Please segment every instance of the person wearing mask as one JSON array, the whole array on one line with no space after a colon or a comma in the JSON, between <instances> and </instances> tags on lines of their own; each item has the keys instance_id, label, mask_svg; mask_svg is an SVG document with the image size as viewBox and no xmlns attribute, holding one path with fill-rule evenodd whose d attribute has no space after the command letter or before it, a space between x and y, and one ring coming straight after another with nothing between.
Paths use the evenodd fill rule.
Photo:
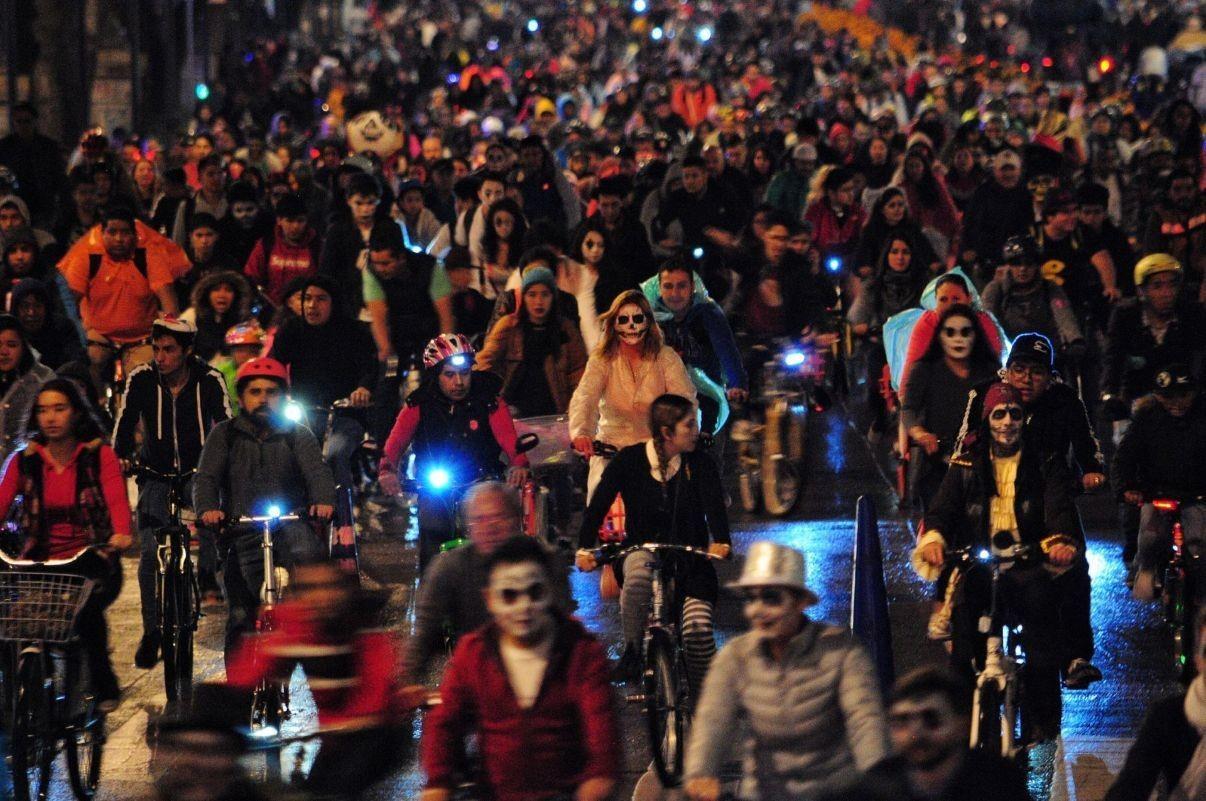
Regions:
<instances>
[{"instance_id":1,"label":"person wearing mask","mask_svg":"<svg viewBox=\"0 0 1206 801\"><path fill-rule=\"evenodd\" d=\"M619 726L608 681L606 655L600 643L554 602L553 573L546 549L529 537L514 537L499 545L486 560L486 602L491 618L488 624L464 637L458 644L440 687L440 703L425 719L421 762L427 778L421 801L448 801L452 795L465 737L476 734L481 758L481 779L490 797L502 801L545 801L572 796L577 801L605 801L614 791L620 770Z\"/></svg>"},{"instance_id":2,"label":"person wearing mask","mask_svg":"<svg viewBox=\"0 0 1206 801\"><path fill-rule=\"evenodd\" d=\"M38 355L33 350L19 319L11 314L0 314L0 463L17 449L24 435L24 430L40 386L55 375L53 370L40 362Z\"/></svg>"},{"instance_id":3,"label":"person wearing mask","mask_svg":"<svg viewBox=\"0 0 1206 801\"><path fill-rule=\"evenodd\" d=\"M965 208L959 240L961 263L969 268L979 265L978 274L986 278L992 274L996 257L1009 237L1025 233L1033 221L1031 199L1026 186L1021 183L1022 161L1016 150L1006 149L995 154L992 160L992 176L975 190Z\"/></svg>"},{"instance_id":4,"label":"person wearing mask","mask_svg":"<svg viewBox=\"0 0 1206 801\"><path fill-rule=\"evenodd\" d=\"M215 425L233 416L222 375L193 354L196 331L194 324L174 318L160 318L152 329L153 360L135 369L128 378L113 433L114 450L128 469L134 460L162 474L183 473L196 469L205 440ZM161 638L156 619L157 530L168 524L168 482L148 476L138 476L138 510L140 553L138 572L143 632L135 657L136 666L147 670L158 662ZM218 592L216 547L211 531L200 530L198 585L202 593L215 600Z\"/></svg>"},{"instance_id":5,"label":"person wearing mask","mask_svg":"<svg viewBox=\"0 0 1206 801\"><path fill-rule=\"evenodd\" d=\"M972 710L972 688L963 678L941 667L927 666L913 670L898 679L892 690L887 713L888 726L892 742L892 754L872 767L850 786L822 797L824 801L956 801L973 798L982 801L1031 801L1025 776L1015 763L982 749L968 750Z\"/></svg>"},{"instance_id":6,"label":"person wearing mask","mask_svg":"<svg viewBox=\"0 0 1206 801\"><path fill-rule=\"evenodd\" d=\"M250 180L236 180L227 187L226 196L229 212L224 218L219 218L219 237L222 249L237 265L236 269L243 270L257 243L263 238L272 235L275 228L274 217L275 207L261 208L262 190ZM288 186L286 195L293 194ZM276 203L277 199L274 195L271 202ZM194 214L192 224L196 224Z\"/></svg>"},{"instance_id":7,"label":"person wearing mask","mask_svg":"<svg viewBox=\"0 0 1206 801\"><path fill-rule=\"evenodd\" d=\"M99 547L94 556L85 555L77 567L99 582L78 616L76 625L99 708L112 712L120 699L120 688L109 657L108 627L103 612L120 593L122 576L118 555L132 544L132 519L117 454L105 443L103 432L77 384L66 378L53 378L40 386L26 424L27 446L5 462L0 485L0 509L6 516L15 512L19 528L26 535L19 558L39 561L73 558L89 547ZM13 508L17 498L23 499L18 511Z\"/></svg>"},{"instance_id":8,"label":"person wearing mask","mask_svg":"<svg viewBox=\"0 0 1206 801\"><path fill-rule=\"evenodd\" d=\"M739 579L727 586L739 594L750 631L731 639L713 660L695 708L686 754L683 790L690 801L718 801L721 797L720 772L735 744L740 720L747 721L740 797L804 801L870 768L889 754L889 736L875 670L865 650L846 629L814 621L804 613L820 599L807 585L804 553L765 540L752 544Z\"/></svg>"},{"instance_id":9,"label":"person wearing mask","mask_svg":"<svg viewBox=\"0 0 1206 801\"><path fill-rule=\"evenodd\" d=\"M11 294L12 313L19 321L27 344L38 352L41 363L53 371L68 363L84 359L86 353L77 331L77 326L59 312L50 291L44 283L34 278L25 278L15 284Z\"/></svg>"},{"instance_id":10,"label":"person wearing mask","mask_svg":"<svg viewBox=\"0 0 1206 801\"><path fill-rule=\"evenodd\" d=\"M568 410L570 399L582 376L588 359L587 350L577 326L558 312L556 277L549 267L537 264L524 269L519 294L521 300L516 311L500 318L490 331L476 361L475 370L495 372L503 381L502 398L515 410L518 417L564 414Z\"/></svg>"},{"instance_id":11,"label":"person wearing mask","mask_svg":"<svg viewBox=\"0 0 1206 801\"><path fill-rule=\"evenodd\" d=\"M193 484L193 507L201 524L212 529L226 522L227 532L222 551L222 572L228 607L224 650L228 669L243 637L255 631L263 574L260 527L233 526L238 517L267 514L270 506L306 514L326 524L334 512L335 486L331 472L323 462L317 441L309 429L286 419L281 410L289 387L288 368L271 358L256 358L242 365L236 378L241 414L212 427L205 439ZM317 559L325 550L306 520L280 522L273 533L277 565L284 568Z\"/></svg>"},{"instance_id":12,"label":"person wearing mask","mask_svg":"<svg viewBox=\"0 0 1206 801\"><path fill-rule=\"evenodd\" d=\"M352 487L351 457L367 430L363 411L371 405L378 369L372 338L365 324L344 315L337 283L326 276L314 275L304 280L302 287L302 315L283 324L277 332L268 355L286 366L290 373L292 396L313 407L328 407L337 400L346 398L351 408L345 413L336 413L323 445L324 458L333 471L337 486Z\"/></svg>"},{"instance_id":13,"label":"person wearing mask","mask_svg":"<svg viewBox=\"0 0 1206 801\"><path fill-rule=\"evenodd\" d=\"M291 280L313 276L318 272L320 253L320 236L308 225L305 205L297 194L290 194L278 201L276 209L276 223L274 229L257 242L246 262L242 271L249 281L263 293L273 305L278 306L283 302L283 289Z\"/></svg>"},{"instance_id":14,"label":"person wearing mask","mask_svg":"<svg viewBox=\"0 0 1206 801\"><path fill-rule=\"evenodd\" d=\"M575 560L579 570L592 571L597 567L593 549L597 547L600 528L617 495L623 500L625 512L626 547L648 543L684 545L704 549L716 557L727 558L731 553L728 519L718 467L706 453L695 451L699 433L694 402L678 395L666 394L655 399L650 408L649 427L654 436L645 442L623 448L608 462L584 514L578 538L579 548ZM718 579L709 559L685 556L675 576L682 603L680 632L686 659L689 685L698 692L715 650L712 613L718 600ZM636 681L642 668L641 645L653 592L653 553L645 550L632 552L614 570L621 587L620 606L624 643L618 674L625 681Z\"/></svg>"}]
</instances>

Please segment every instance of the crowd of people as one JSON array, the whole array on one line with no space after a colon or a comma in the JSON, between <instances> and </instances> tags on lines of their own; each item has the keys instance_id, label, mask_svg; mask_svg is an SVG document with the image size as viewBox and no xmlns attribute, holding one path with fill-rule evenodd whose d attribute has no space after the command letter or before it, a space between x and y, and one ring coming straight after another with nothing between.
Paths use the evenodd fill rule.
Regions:
<instances>
[{"instance_id":1,"label":"crowd of people","mask_svg":"<svg viewBox=\"0 0 1206 801\"><path fill-rule=\"evenodd\" d=\"M712 618L722 590L710 559L696 553L681 565L681 630L695 714L684 777L689 798L714 800L736 720L752 722L744 798L1027 796L1020 776L964 753L975 633L987 590L982 576L950 569L950 552L968 546L1000 549L999 534L1042 555L1002 581L1025 624L1035 743L1059 734L1059 692L1096 682L1087 547L1075 497L1104 489L1116 496L1130 591L1142 601L1158 599L1174 518L1153 500L1174 497L1191 553L1206 542L1206 210L1202 115L1201 16L1178 3L980 5L954 13L941 3L886 4L892 29L855 10L786 3L633 3L373 3L344 42L316 44L293 29L237 41L181 134L86 131L72 148L39 132L36 104L15 103L0 157L0 509L20 511L16 552L35 561L87 552L101 587L80 617L97 698L110 709L120 701L102 612L121 588L115 555L138 539L143 635L131 659L150 669L163 645L155 611L156 533L170 522L168 476L182 476L199 525L199 584L209 608L227 607L227 688L211 687L213 708L165 727L165 743L187 744L260 679L302 661L324 722L340 728L311 773L315 793L356 793L389 767L366 743L399 739L441 643L460 634L421 746L429 801L450 797L464 736L477 732L482 781L496 798L607 798L621 764L609 681L636 678L654 576L648 549L606 568L620 595L621 662L610 667L600 642L576 621L562 563L521 531L515 490L534 480L515 420L565 414L567 443L589 463L580 525L569 476L551 478L554 535L577 544L577 569L594 570L620 507L627 546L669 541L722 559L732 556L722 474L724 422L734 408L757 417L766 348L790 339L823 356L866 400L869 441L891 446L908 471L905 498L923 525L911 562L936 587L929 636L952 641L952 669L903 676L885 706L861 645L804 614L815 601L802 554L767 542L752 547L737 585L751 630L716 653ZM338 497L362 478L419 495L419 582L415 633L400 656L371 628L372 606L321 558ZM275 536L296 591L269 646L250 649L264 579L256 515L301 510ZM1206 748L1160 755L1166 780L1192 798L1206 787ZM1184 705L1142 730L1142 747L1164 727L1206 732L1206 679L1195 679ZM1112 799L1141 798L1159 771L1129 764ZM360 478L355 457L367 438L381 445L379 474ZM270 32L288 16L240 8L248 23ZM130 512L122 475L138 478L137 515ZM288 398L304 407L308 426L284 414ZM467 545L441 553L465 529Z\"/></svg>"}]
</instances>

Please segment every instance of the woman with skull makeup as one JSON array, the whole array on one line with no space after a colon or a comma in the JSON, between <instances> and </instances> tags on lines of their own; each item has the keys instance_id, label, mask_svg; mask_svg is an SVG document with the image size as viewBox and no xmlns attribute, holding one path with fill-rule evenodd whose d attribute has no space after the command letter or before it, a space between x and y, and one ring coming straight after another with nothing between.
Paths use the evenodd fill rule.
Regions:
<instances>
[{"instance_id":1,"label":"woman with skull makeup","mask_svg":"<svg viewBox=\"0 0 1206 801\"><path fill-rule=\"evenodd\" d=\"M970 672L977 639L977 622L989 601L990 577L982 567L945 576L943 571L947 550L966 547L1000 550L1000 532L1007 532L1014 543L1031 546L1036 557L1015 563L1002 573L1000 589L1003 608L1020 619L1027 656L1023 679L1033 727L1031 741L1040 741L1058 734L1060 717L1059 678L1064 665L1068 683L1089 668L1093 649L1092 633L1069 608L1075 595L1076 571L1086 570L1085 546L1074 504L1074 494L1065 459L1022 446L1023 405L1021 392L1008 383L994 383L986 393L976 444L953 461L925 517L926 529L912 554L912 565L923 579L948 581L942 597L954 599L950 619L953 667ZM944 633L931 621L931 637Z\"/></svg>"},{"instance_id":2,"label":"woman with skull makeup","mask_svg":"<svg viewBox=\"0 0 1206 801\"><path fill-rule=\"evenodd\" d=\"M665 345L660 328L656 325L649 302L639 290L628 290L617 297L607 312L601 317L602 333L570 402L569 424L574 450L591 460L587 486L589 498L601 476L607 461L594 453L592 442L598 440L622 448L649 440L652 434L649 428L649 410L655 399L668 392L695 401L696 391L681 359L673 349Z\"/></svg>"},{"instance_id":3,"label":"woman with skull makeup","mask_svg":"<svg viewBox=\"0 0 1206 801\"><path fill-rule=\"evenodd\" d=\"M975 312L969 305L957 304L946 309L938 316L938 332L926 354L909 372L902 394L901 421L912 444L910 485L914 488L914 495L924 510L942 480L946 461L954 449L968 395L978 384L992 379L999 367L999 361L988 346L977 325Z\"/></svg>"}]
</instances>

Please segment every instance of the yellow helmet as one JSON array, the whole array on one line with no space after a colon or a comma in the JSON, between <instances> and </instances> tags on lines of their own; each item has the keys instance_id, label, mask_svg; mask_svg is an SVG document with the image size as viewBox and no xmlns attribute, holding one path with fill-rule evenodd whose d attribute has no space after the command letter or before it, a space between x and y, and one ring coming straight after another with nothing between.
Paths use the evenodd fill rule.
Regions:
<instances>
[{"instance_id":1,"label":"yellow helmet","mask_svg":"<svg viewBox=\"0 0 1206 801\"><path fill-rule=\"evenodd\" d=\"M1160 273L1167 272L1183 273L1183 268L1179 261L1169 254L1163 253L1152 253L1139 260L1134 269L1134 285L1139 288L1150 276Z\"/></svg>"}]
</instances>

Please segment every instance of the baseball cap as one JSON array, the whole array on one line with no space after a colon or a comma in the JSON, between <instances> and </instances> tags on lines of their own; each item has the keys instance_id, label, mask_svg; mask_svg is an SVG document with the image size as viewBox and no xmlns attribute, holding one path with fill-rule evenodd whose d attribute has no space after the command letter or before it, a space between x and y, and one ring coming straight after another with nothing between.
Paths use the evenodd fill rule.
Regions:
<instances>
[{"instance_id":1,"label":"baseball cap","mask_svg":"<svg viewBox=\"0 0 1206 801\"><path fill-rule=\"evenodd\" d=\"M1052 344L1047 337L1039 333L1027 332L1018 335L1011 346L1007 360L1007 367L1019 361L1040 364L1050 369L1054 366L1054 354Z\"/></svg>"},{"instance_id":2,"label":"baseball cap","mask_svg":"<svg viewBox=\"0 0 1206 801\"><path fill-rule=\"evenodd\" d=\"M1194 389L1194 383L1193 378L1187 366L1182 363L1172 363L1161 368L1156 374L1154 380L1155 385L1154 390L1157 394L1167 395L1172 394L1188 393Z\"/></svg>"}]
</instances>

